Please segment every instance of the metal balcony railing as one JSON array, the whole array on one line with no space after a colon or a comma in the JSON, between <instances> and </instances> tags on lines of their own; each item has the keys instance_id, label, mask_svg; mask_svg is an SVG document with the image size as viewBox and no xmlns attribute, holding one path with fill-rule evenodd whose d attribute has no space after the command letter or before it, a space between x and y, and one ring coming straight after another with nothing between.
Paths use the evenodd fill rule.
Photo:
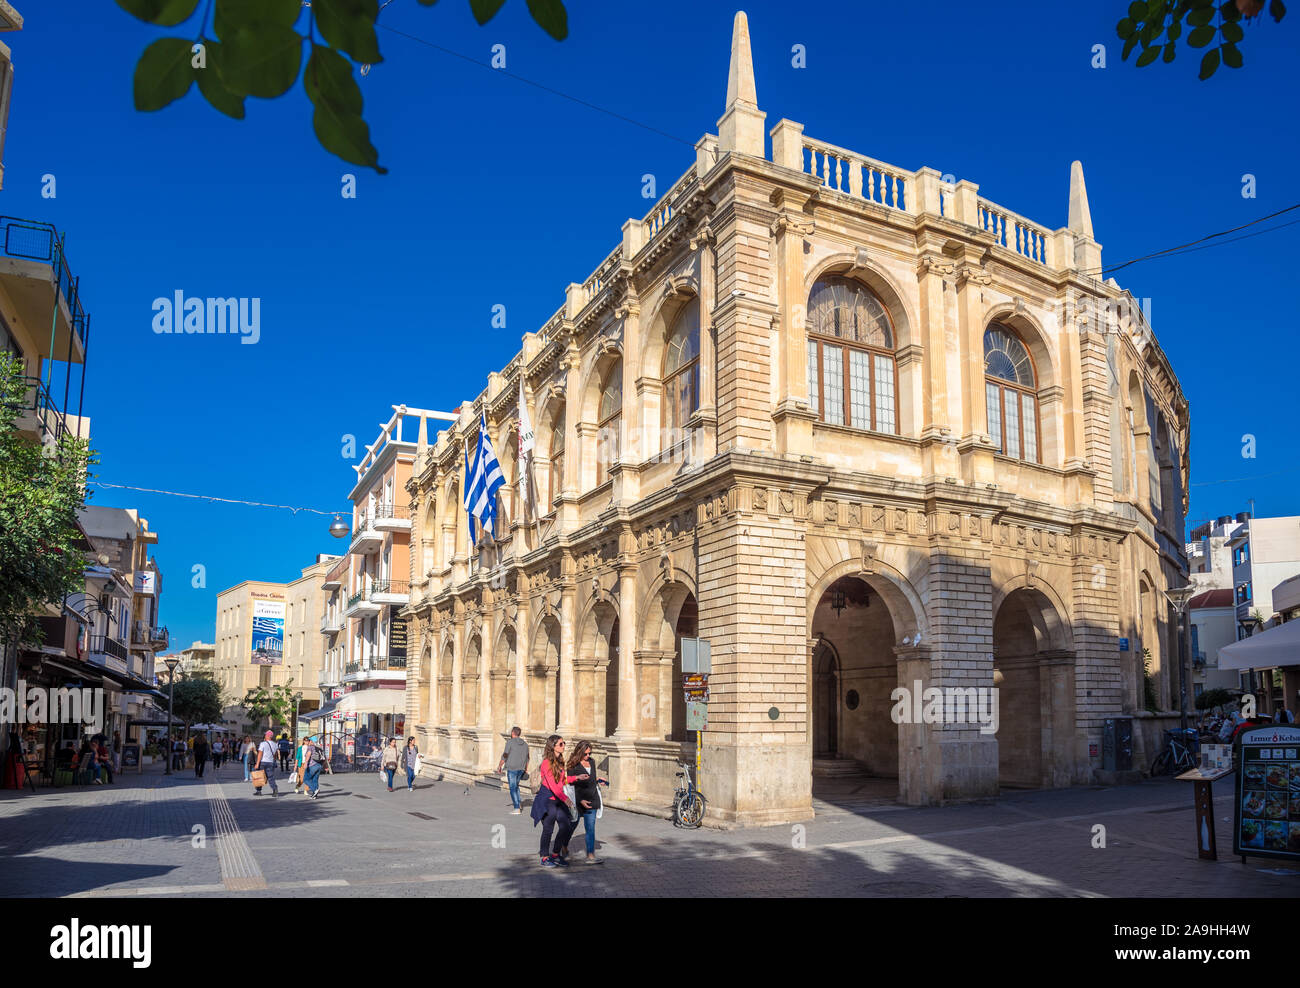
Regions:
<instances>
[{"instance_id":1,"label":"metal balcony railing","mask_svg":"<svg viewBox=\"0 0 1300 988\"><path fill-rule=\"evenodd\" d=\"M406 505L388 504L380 504L375 507L371 522L389 520L387 519L405 520L409 520L409 509Z\"/></svg>"},{"instance_id":2,"label":"metal balcony railing","mask_svg":"<svg viewBox=\"0 0 1300 988\"><path fill-rule=\"evenodd\" d=\"M89 652L94 653L107 654L126 662L129 657L129 651L125 644L118 639L105 635L95 635L89 637Z\"/></svg>"},{"instance_id":3,"label":"metal balcony railing","mask_svg":"<svg viewBox=\"0 0 1300 988\"><path fill-rule=\"evenodd\" d=\"M375 580L361 590L351 595L348 599L348 609L363 601L373 601L376 595L409 595L410 589L409 581L385 580Z\"/></svg>"},{"instance_id":4,"label":"metal balcony railing","mask_svg":"<svg viewBox=\"0 0 1300 988\"><path fill-rule=\"evenodd\" d=\"M0 216L0 253L6 256L47 263L52 266L57 289L67 306L73 330L80 339L84 350L88 342L90 320L81 302L79 291L79 278L73 277L62 247L62 239L53 225L44 222Z\"/></svg>"},{"instance_id":5,"label":"metal balcony railing","mask_svg":"<svg viewBox=\"0 0 1300 988\"><path fill-rule=\"evenodd\" d=\"M29 412L31 418L35 420L37 431L42 442L49 438L56 442L70 431L64 410L57 405L43 381L38 377L24 376L26 391L23 403L17 408L20 413L19 428L23 428L23 422Z\"/></svg>"},{"instance_id":6,"label":"metal balcony railing","mask_svg":"<svg viewBox=\"0 0 1300 988\"><path fill-rule=\"evenodd\" d=\"M345 667L345 675L350 675L365 671L387 671L406 670L407 660L405 656L374 655L364 660L348 663Z\"/></svg>"}]
</instances>

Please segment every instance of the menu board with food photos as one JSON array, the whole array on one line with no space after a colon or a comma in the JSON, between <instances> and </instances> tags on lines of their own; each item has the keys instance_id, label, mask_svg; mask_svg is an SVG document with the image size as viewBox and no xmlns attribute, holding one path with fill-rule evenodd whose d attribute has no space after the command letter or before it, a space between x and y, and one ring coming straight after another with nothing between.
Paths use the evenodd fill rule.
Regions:
<instances>
[{"instance_id":1,"label":"menu board with food photos","mask_svg":"<svg viewBox=\"0 0 1300 988\"><path fill-rule=\"evenodd\" d=\"M1249 855L1300 861L1300 727L1278 724L1250 729L1242 732L1238 740L1241 767L1238 775L1233 852L1244 858Z\"/></svg>"}]
</instances>

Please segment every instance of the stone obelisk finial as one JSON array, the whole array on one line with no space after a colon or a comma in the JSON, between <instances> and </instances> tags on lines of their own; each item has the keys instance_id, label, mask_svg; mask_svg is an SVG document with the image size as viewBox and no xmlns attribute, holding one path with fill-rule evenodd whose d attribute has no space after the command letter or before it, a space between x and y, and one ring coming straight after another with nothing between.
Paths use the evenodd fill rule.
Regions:
<instances>
[{"instance_id":1,"label":"stone obelisk finial","mask_svg":"<svg viewBox=\"0 0 1300 988\"><path fill-rule=\"evenodd\" d=\"M734 151L759 157L764 157L764 130L765 114L758 107L748 24L745 12L740 11L735 14L730 55L726 111L718 121L719 153Z\"/></svg>"},{"instance_id":2,"label":"stone obelisk finial","mask_svg":"<svg viewBox=\"0 0 1300 988\"><path fill-rule=\"evenodd\" d=\"M1074 234L1093 238L1094 234L1083 170L1081 162L1077 160L1071 164L1068 227Z\"/></svg>"},{"instance_id":3,"label":"stone obelisk finial","mask_svg":"<svg viewBox=\"0 0 1300 988\"><path fill-rule=\"evenodd\" d=\"M1077 160L1071 164L1068 222L1068 229L1073 234L1075 247L1075 266L1083 273L1093 277L1101 278L1101 246L1095 240L1089 202L1081 162Z\"/></svg>"}]
</instances>

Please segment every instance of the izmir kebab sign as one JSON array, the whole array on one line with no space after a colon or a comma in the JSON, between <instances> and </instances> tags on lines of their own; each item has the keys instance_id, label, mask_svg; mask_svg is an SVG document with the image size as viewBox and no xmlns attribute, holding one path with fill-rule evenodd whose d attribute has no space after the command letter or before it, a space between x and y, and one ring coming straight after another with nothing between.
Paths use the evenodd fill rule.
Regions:
<instances>
[{"instance_id":1,"label":"izmir kebab sign","mask_svg":"<svg viewBox=\"0 0 1300 988\"><path fill-rule=\"evenodd\" d=\"M1234 853L1245 859L1246 855L1300 861L1300 729L1287 725L1268 725L1243 731L1238 740L1240 753L1234 835Z\"/></svg>"}]
</instances>

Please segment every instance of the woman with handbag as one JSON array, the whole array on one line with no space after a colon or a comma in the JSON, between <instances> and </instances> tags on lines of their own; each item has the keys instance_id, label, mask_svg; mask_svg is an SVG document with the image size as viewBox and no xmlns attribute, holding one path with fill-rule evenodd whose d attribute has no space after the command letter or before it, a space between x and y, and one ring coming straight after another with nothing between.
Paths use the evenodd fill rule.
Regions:
<instances>
[{"instance_id":1,"label":"woman with handbag","mask_svg":"<svg viewBox=\"0 0 1300 988\"><path fill-rule=\"evenodd\" d=\"M270 784L273 796L278 796L278 788L275 777L275 771L279 753L272 730L265 731L264 739L258 747L255 756L260 762L257 769L252 772L252 781L255 787L255 795L260 795L264 785Z\"/></svg>"},{"instance_id":2,"label":"woman with handbag","mask_svg":"<svg viewBox=\"0 0 1300 988\"><path fill-rule=\"evenodd\" d=\"M397 740L395 736L390 739L388 746L382 751L381 766L387 778L387 787L389 792L393 792L393 785L394 775L402 760L401 755L397 747Z\"/></svg>"},{"instance_id":3,"label":"woman with handbag","mask_svg":"<svg viewBox=\"0 0 1300 988\"><path fill-rule=\"evenodd\" d=\"M414 736L409 736L404 754L404 764L406 771L408 792L414 792L414 780L419 771L420 765L420 757Z\"/></svg>"},{"instance_id":4,"label":"woman with handbag","mask_svg":"<svg viewBox=\"0 0 1300 988\"><path fill-rule=\"evenodd\" d=\"M565 796L564 787L569 783L586 779L586 776L568 776L565 770L564 753L565 742L559 735L550 735L545 745L539 774L541 782L534 799L532 813L533 824L542 823L542 831L540 847L541 867L568 866L567 862L560 850L566 848L577 823L573 808ZM553 844L551 839L553 830L555 834Z\"/></svg>"},{"instance_id":5,"label":"woman with handbag","mask_svg":"<svg viewBox=\"0 0 1300 988\"><path fill-rule=\"evenodd\" d=\"M596 777L591 743L583 740L576 742L567 764L566 773L575 780L572 786L574 794L574 803L583 822L586 851L585 864L602 864L603 860L595 856L595 822L603 807L598 789L599 785L608 785L607 780ZM567 844L562 852L567 856L568 851ZM572 830L576 832L576 821Z\"/></svg>"},{"instance_id":6,"label":"woman with handbag","mask_svg":"<svg viewBox=\"0 0 1300 988\"><path fill-rule=\"evenodd\" d=\"M322 770L328 770L332 775L332 769L327 762L323 748L318 747L317 743L309 738L304 743L301 750L301 755L303 780L306 787L306 795L311 798L318 798L319 778Z\"/></svg>"}]
</instances>

